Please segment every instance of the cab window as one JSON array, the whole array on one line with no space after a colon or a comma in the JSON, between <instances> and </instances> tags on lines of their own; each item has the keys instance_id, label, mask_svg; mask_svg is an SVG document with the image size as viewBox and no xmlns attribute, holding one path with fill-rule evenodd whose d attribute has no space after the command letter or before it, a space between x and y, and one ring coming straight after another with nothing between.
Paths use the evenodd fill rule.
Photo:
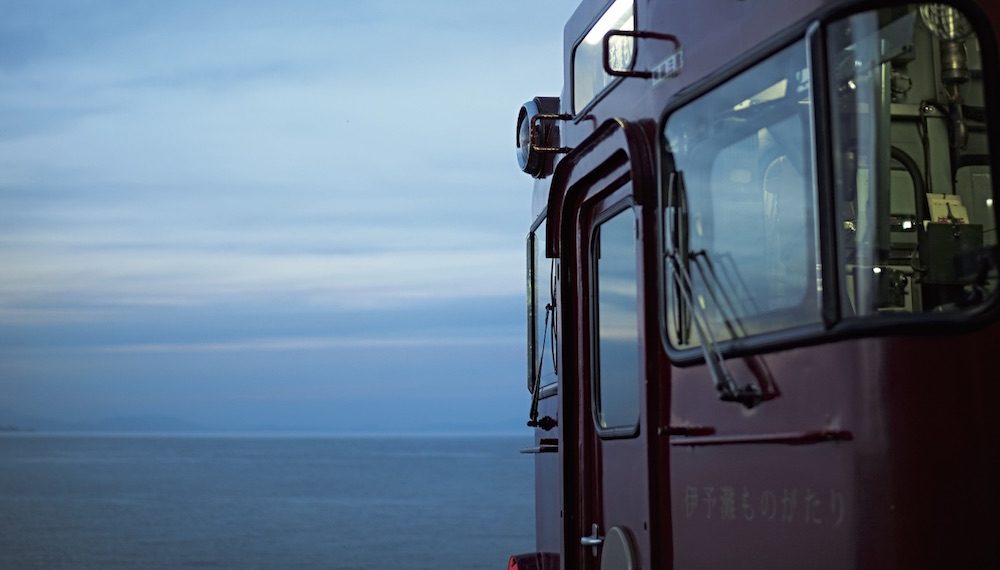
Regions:
<instances>
[{"instance_id":1,"label":"cab window","mask_svg":"<svg viewBox=\"0 0 1000 570\"><path fill-rule=\"evenodd\" d=\"M917 4L865 12L831 23L827 31L832 140L842 310L845 318L877 317L881 315L954 312L979 306L994 293L997 283L994 197L986 119L992 110L984 92L984 66L980 42L968 18L958 9L942 4Z\"/></svg>"},{"instance_id":2,"label":"cab window","mask_svg":"<svg viewBox=\"0 0 1000 570\"><path fill-rule=\"evenodd\" d=\"M819 322L820 308L815 191L812 174L810 81L803 42L799 42L739 75L703 97L673 113L666 122L664 136L673 174L670 180L682 211L671 213L683 226L684 238L677 265L668 268L668 293L677 298L667 305L676 308L670 328L673 345L683 347L701 342L697 335L690 334L690 318L700 319L718 341Z\"/></svg>"},{"instance_id":3,"label":"cab window","mask_svg":"<svg viewBox=\"0 0 1000 570\"><path fill-rule=\"evenodd\" d=\"M612 30L635 31L634 0L615 0L604 12L574 49L573 62L573 108L575 113L580 112L600 93L614 81L615 77L606 73L603 64L603 43L605 34ZM613 70L631 69L635 53L635 41L631 38L616 36L609 39L609 62Z\"/></svg>"},{"instance_id":4,"label":"cab window","mask_svg":"<svg viewBox=\"0 0 1000 570\"><path fill-rule=\"evenodd\" d=\"M543 218L529 236L528 241L528 385L529 390L539 389L543 390L555 384L557 380L556 367L556 301L557 272L555 260L545 257L545 222Z\"/></svg>"}]
</instances>

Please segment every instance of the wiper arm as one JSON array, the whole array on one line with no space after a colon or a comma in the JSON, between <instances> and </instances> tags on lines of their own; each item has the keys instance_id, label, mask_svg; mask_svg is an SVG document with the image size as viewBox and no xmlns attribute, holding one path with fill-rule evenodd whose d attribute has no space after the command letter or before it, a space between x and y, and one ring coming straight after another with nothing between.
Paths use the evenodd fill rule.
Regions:
<instances>
[{"instance_id":1,"label":"wiper arm","mask_svg":"<svg viewBox=\"0 0 1000 570\"><path fill-rule=\"evenodd\" d=\"M678 251L672 251L668 255L672 268L672 274L686 306L691 313L697 330L704 357L715 387L719 393L721 400L738 402L748 408L753 408L764 400L762 390L755 384L749 383L740 387L733 378L719 349L705 310L693 298L693 284L690 274L682 261Z\"/></svg>"},{"instance_id":2,"label":"wiper arm","mask_svg":"<svg viewBox=\"0 0 1000 570\"><path fill-rule=\"evenodd\" d=\"M550 302L546 304L545 309L546 313L541 348L537 355L537 365L532 361L532 398L527 427L537 427L547 432L557 426L557 421L550 416L538 417L539 413L538 409L539 405L542 377L547 341L551 338L552 343L550 347L553 369L557 374L556 345L557 341L556 332L556 293L555 264L553 260L550 264Z\"/></svg>"},{"instance_id":3,"label":"wiper arm","mask_svg":"<svg viewBox=\"0 0 1000 570\"><path fill-rule=\"evenodd\" d=\"M766 399L761 389L756 383L739 386L728 369L711 326L706 310L694 300L692 278L688 268L688 262L693 262L698 269L706 289L718 308L731 337L736 338L745 334L732 301L722 288L713 286L720 283L706 252L689 253L687 229L687 200L681 172L674 172L670 176L666 207L672 210L671 226L667 234L669 240L666 255L670 262L672 275L678 292L691 316L699 337L701 348L714 385L722 400L738 402L748 408L754 407ZM735 318L731 320L726 314L727 309Z\"/></svg>"}]
</instances>

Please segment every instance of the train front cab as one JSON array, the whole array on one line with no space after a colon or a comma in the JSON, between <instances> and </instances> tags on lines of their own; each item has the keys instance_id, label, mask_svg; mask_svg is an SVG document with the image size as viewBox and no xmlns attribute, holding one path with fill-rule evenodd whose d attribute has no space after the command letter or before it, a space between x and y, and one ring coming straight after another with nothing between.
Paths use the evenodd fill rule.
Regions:
<instances>
[{"instance_id":1,"label":"train front cab","mask_svg":"<svg viewBox=\"0 0 1000 570\"><path fill-rule=\"evenodd\" d=\"M806 15L776 34L774 24L749 53L726 62L716 49L699 60L699 28L667 17L695 9L672 2L631 4L630 28L675 36L675 43L629 35L628 69L655 69L670 61L671 74L610 80L586 106L573 104L574 55L587 31L567 28L567 84L559 111L565 114L561 144L573 147L538 185L547 198L529 237L529 388L535 389L537 553L520 562L546 568L1000 568L1000 447L994 411L1000 392L993 355L999 350L995 158L1000 97L996 49L1000 7L971 4L802 3ZM746 11L743 30L753 37L762 16ZM620 0L577 20L598 23Z\"/></svg>"}]
</instances>

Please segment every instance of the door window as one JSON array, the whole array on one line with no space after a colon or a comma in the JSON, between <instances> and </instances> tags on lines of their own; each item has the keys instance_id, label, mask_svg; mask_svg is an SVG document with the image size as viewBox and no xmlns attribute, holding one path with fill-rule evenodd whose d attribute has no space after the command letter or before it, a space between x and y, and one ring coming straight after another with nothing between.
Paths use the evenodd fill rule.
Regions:
<instances>
[{"instance_id":1,"label":"door window","mask_svg":"<svg viewBox=\"0 0 1000 570\"><path fill-rule=\"evenodd\" d=\"M594 258L597 304L595 314L596 346L595 410L598 425L602 430L615 429L631 431L639 424L639 365L640 353L637 314L637 286L636 219L631 209L625 209L599 225L595 235Z\"/></svg>"}]
</instances>

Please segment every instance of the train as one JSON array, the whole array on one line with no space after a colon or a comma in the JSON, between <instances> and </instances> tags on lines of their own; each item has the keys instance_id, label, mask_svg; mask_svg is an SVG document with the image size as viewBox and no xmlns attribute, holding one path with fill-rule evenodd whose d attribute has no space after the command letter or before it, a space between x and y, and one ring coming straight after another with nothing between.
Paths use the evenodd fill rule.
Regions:
<instances>
[{"instance_id":1,"label":"train","mask_svg":"<svg viewBox=\"0 0 1000 570\"><path fill-rule=\"evenodd\" d=\"M952 0L946 3L829 0L583 0L563 28L563 91L531 98L517 112L514 141L518 165L532 179L532 223L527 235L527 414L535 444L521 451L535 460L535 551L509 556L508 570L871 569L1000 568L1000 373L990 355L1000 354L995 146L1000 140L1000 2Z\"/></svg>"}]
</instances>

